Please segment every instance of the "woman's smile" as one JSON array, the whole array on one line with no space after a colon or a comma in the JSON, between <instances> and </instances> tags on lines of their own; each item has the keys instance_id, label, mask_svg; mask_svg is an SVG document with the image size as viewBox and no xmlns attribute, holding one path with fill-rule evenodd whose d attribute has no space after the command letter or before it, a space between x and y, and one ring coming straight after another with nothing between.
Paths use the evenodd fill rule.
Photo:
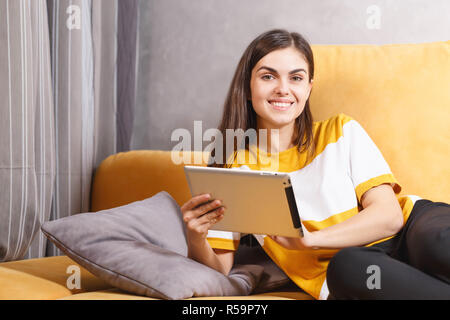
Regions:
<instances>
[{"instance_id":1,"label":"woman's smile","mask_svg":"<svg viewBox=\"0 0 450 320\"><path fill-rule=\"evenodd\" d=\"M283 99L272 99L274 100L269 100L267 101L271 106L274 109L280 111L284 111L288 110L293 106L294 102L289 100Z\"/></svg>"}]
</instances>

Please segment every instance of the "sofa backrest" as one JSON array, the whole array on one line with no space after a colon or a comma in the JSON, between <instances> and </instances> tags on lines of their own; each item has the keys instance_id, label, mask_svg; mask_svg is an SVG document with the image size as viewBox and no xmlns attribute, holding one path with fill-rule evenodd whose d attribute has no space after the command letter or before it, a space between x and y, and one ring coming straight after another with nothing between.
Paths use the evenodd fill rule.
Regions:
<instances>
[{"instance_id":1,"label":"sofa backrest","mask_svg":"<svg viewBox=\"0 0 450 320\"><path fill-rule=\"evenodd\" d=\"M94 212L127 204L136 201L145 199L161 191L167 191L177 202L180 206L191 198L189 188L185 177L183 164L175 164L172 160L171 151L144 150L137 150L135 151L123 152L110 156L104 160L96 170L91 193L91 207L90 211ZM188 157L192 166L199 162L197 157L202 154L198 152L187 152Z\"/></svg>"},{"instance_id":2,"label":"sofa backrest","mask_svg":"<svg viewBox=\"0 0 450 320\"><path fill-rule=\"evenodd\" d=\"M315 77L311 100L311 109L315 120L323 120L339 113L345 113L356 119L366 130L383 154L396 178L403 187L402 194L414 194L431 200L450 202L450 41L421 44L409 44L377 46L373 45L313 45L315 64ZM146 198L164 190L170 193L181 206L190 196L182 165L172 164L170 151L159 151L141 150L113 155L104 160L96 172L92 190L91 203L91 212L121 205Z\"/></svg>"},{"instance_id":3,"label":"sofa backrest","mask_svg":"<svg viewBox=\"0 0 450 320\"><path fill-rule=\"evenodd\" d=\"M403 187L402 194L413 194L436 201L450 202L450 41L421 44L407 44L378 46L372 45L323 45L313 46L316 71L311 101L312 114L315 120L323 120L341 112L345 113L353 117L363 126L382 152L396 178Z\"/></svg>"}]
</instances>

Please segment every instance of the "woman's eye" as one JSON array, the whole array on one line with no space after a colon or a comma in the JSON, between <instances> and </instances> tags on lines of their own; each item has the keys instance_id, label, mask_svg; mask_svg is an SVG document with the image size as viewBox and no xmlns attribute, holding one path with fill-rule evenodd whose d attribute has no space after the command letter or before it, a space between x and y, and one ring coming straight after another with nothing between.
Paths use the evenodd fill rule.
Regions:
<instances>
[{"instance_id":1,"label":"woman's eye","mask_svg":"<svg viewBox=\"0 0 450 320\"><path fill-rule=\"evenodd\" d=\"M271 75L265 75L261 77L263 78L261 79L265 80L269 80L274 77Z\"/></svg>"},{"instance_id":2,"label":"woman's eye","mask_svg":"<svg viewBox=\"0 0 450 320\"><path fill-rule=\"evenodd\" d=\"M269 74L265 75L264 75L260 78L264 80L270 80L275 78L271 75ZM297 81L302 81L303 79L303 78L299 76L295 76L291 78L292 80Z\"/></svg>"}]
</instances>

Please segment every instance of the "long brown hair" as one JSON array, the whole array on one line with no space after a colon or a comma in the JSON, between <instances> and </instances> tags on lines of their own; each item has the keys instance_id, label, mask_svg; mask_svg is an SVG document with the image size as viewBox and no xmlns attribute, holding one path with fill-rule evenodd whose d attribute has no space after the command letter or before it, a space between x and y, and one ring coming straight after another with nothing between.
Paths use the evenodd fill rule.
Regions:
<instances>
[{"instance_id":1,"label":"long brown hair","mask_svg":"<svg viewBox=\"0 0 450 320\"><path fill-rule=\"evenodd\" d=\"M218 129L222 134L222 146L216 146L222 148L223 159L216 159L216 149L212 149L210 161L208 166L215 167L229 167L230 155L225 152L227 144L226 137L226 129L242 129L244 132L249 129L257 129L257 118L250 99L250 84L252 71L258 61L268 54L273 51L290 47L296 48L304 57L308 63L309 73L309 81L311 82L314 76L314 62L312 49L307 41L300 34L293 32L291 33L282 29L274 29L262 34L252 41L245 51L237 67L226 98L221 122ZM313 121L308 99L305 104L305 108L301 114L295 121L294 135L292 138L292 143L298 147L299 152L308 151L307 159L314 154ZM234 148L233 153L235 159L237 151L242 142L237 142L233 142ZM244 141L244 147L248 150L249 146L248 142ZM210 162L214 159L213 163Z\"/></svg>"}]
</instances>

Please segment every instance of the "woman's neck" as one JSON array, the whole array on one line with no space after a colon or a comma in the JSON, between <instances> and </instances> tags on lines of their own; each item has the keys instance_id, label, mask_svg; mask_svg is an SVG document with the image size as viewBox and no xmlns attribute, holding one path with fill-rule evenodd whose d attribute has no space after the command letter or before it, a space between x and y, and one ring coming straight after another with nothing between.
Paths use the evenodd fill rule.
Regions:
<instances>
[{"instance_id":1,"label":"woman's neck","mask_svg":"<svg viewBox=\"0 0 450 320\"><path fill-rule=\"evenodd\" d=\"M259 136L259 140L258 138L259 143L258 148L266 152L271 153L279 153L294 147L294 144L292 143L292 139L294 128L293 124L292 126L286 126L279 128L259 128L262 129L267 129L266 140L263 133L258 129Z\"/></svg>"}]
</instances>

